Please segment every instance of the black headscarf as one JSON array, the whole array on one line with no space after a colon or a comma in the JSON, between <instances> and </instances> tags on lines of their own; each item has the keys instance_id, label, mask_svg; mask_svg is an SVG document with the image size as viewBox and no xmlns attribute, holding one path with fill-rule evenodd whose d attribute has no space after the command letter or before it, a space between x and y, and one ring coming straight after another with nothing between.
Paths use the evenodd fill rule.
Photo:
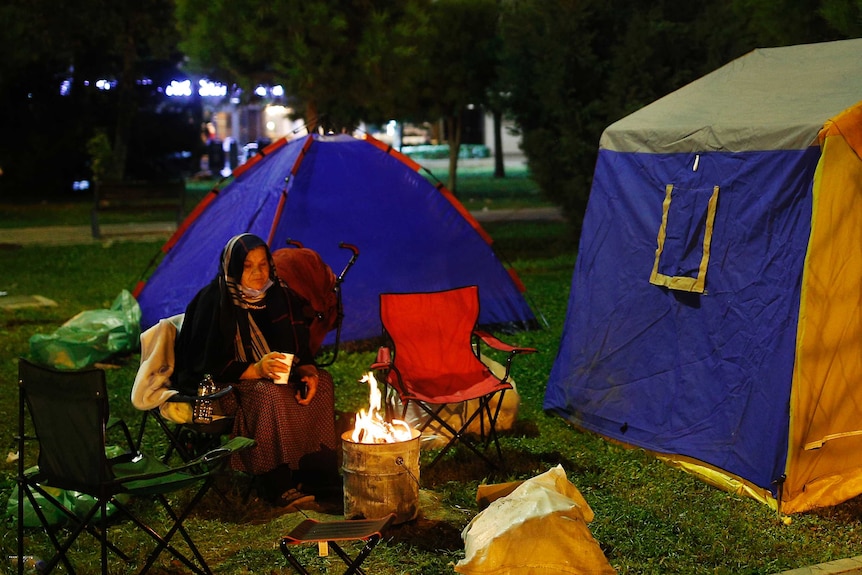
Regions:
<instances>
[{"instance_id":1,"label":"black headscarf","mask_svg":"<svg viewBox=\"0 0 862 575\"><path fill-rule=\"evenodd\" d=\"M174 386L188 393L193 393L204 374L210 374L216 382L235 383L248 366L270 351L290 352L298 356L300 364L314 363L309 348L308 318L304 316L308 303L290 289L278 278L269 247L261 238L252 234L241 234L228 241L221 254L219 272L214 280L198 293L187 308L182 328L177 337L175 352ZM246 257L251 250L264 247L270 266L270 280L260 293L244 288L240 282Z\"/></svg>"}]
</instances>

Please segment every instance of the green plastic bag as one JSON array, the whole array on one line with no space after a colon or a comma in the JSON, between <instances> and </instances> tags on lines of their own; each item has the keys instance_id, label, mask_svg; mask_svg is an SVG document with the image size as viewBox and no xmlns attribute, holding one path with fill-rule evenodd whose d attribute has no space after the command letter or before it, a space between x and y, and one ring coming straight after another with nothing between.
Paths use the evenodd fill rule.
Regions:
<instances>
[{"instance_id":1,"label":"green plastic bag","mask_svg":"<svg viewBox=\"0 0 862 575\"><path fill-rule=\"evenodd\" d=\"M68 518L59 508L39 493L35 493L34 497L49 525L56 526L64 524ZM16 484L10 494L6 508L6 518L8 523L13 525L17 523L18 515L18 488ZM57 488L43 487L62 504L71 510L74 506L74 502L72 493ZM29 528L41 526L41 524L29 500L25 496L24 503L24 526Z\"/></svg>"},{"instance_id":2,"label":"green plastic bag","mask_svg":"<svg viewBox=\"0 0 862 575\"><path fill-rule=\"evenodd\" d=\"M75 491L70 491L43 486L57 501L74 513L77 517L83 518L97 501L92 496ZM50 501L39 493L35 493L34 498L50 526L60 526L68 521L68 516ZM16 525L18 516L18 488L16 484L10 494L6 508L6 520L8 525ZM24 503L24 526L29 528L42 526L29 500L25 496ZM116 507L109 502L105 511L109 517L116 512ZM117 500L128 500L128 496L121 494Z\"/></svg>"},{"instance_id":3,"label":"green plastic bag","mask_svg":"<svg viewBox=\"0 0 862 575\"><path fill-rule=\"evenodd\" d=\"M31 355L34 361L60 369L81 369L118 353L132 351L139 347L141 310L137 302L128 290L123 290L114 301L110 309L83 311L66 322L52 334L34 334L29 341Z\"/></svg>"},{"instance_id":4,"label":"green plastic bag","mask_svg":"<svg viewBox=\"0 0 862 575\"><path fill-rule=\"evenodd\" d=\"M96 501L92 496L75 491L61 489L42 485L42 488L54 497L60 503L80 518L84 518ZM53 503L36 491L34 497L49 525L58 526L68 521L68 516ZM18 512L18 486L14 485L6 506L6 523L12 525L17 524ZM25 497L24 502L24 526L29 528L42 526L29 499ZM110 445L105 448L106 455L109 459L120 455L124 452L119 446ZM116 507L109 503L105 511L109 517L116 512ZM127 502L130 498L125 494L118 494L116 497L118 501ZM25 471L25 475L30 475L38 471L38 467L31 467Z\"/></svg>"}]
</instances>

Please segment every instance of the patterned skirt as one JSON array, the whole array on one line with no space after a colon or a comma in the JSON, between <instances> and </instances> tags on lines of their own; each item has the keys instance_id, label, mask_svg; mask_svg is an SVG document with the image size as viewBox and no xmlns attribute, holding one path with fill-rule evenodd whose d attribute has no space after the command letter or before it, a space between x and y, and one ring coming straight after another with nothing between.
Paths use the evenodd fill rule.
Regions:
<instances>
[{"instance_id":1,"label":"patterned skirt","mask_svg":"<svg viewBox=\"0 0 862 575\"><path fill-rule=\"evenodd\" d=\"M337 472L337 438L335 430L334 389L332 377L326 370L319 370L317 392L309 405L299 405L295 397L296 389L293 384L275 384L268 380L244 380L234 385L234 392L219 401L225 413L235 413L236 417L232 435L253 438L256 442L256 446L232 455L231 465L233 469L255 475L259 475L287 464L291 470L315 473L328 473Z\"/></svg>"}]
</instances>

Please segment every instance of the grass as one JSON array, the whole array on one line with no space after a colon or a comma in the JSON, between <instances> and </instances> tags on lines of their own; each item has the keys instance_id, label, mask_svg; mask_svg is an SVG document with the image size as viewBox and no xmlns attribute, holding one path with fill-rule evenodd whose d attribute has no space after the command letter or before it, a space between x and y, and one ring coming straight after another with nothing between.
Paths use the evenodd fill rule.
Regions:
<instances>
[{"instance_id":1,"label":"grass","mask_svg":"<svg viewBox=\"0 0 862 575\"><path fill-rule=\"evenodd\" d=\"M528 290L530 305L549 322L545 329L505 336L513 342L538 348L541 353L517 358L514 371L522 403L517 427L501 441L510 467L507 473L493 476L459 451L431 471L422 473L421 518L393 529L364 565L370 573L428 575L453 572L452 565L464 556L460 531L478 511L474 496L479 482L525 479L560 464L596 513L589 528L612 566L621 574L765 574L858 555L862 546L862 503L858 498L831 508L794 516L791 525L784 525L765 505L716 489L637 450L625 448L577 430L541 410L544 390L562 332L575 250L563 223L510 223L485 225L495 242L518 271ZM130 288L158 249L160 242L116 243L67 247L35 246L1 251L4 270L0 290L15 294L38 294L57 301L56 307L0 311L0 433L9 451L14 451L17 357L28 354L28 340L34 333L50 333L80 310L107 308L122 288ZM259 572L292 573L276 548L277 539L304 518L299 513L268 517L259 506L233 510L220 508L214 496L187 522L216 573L234 575ZM369 351L342 352L332 370L336 383L337 409L351 413L366 403L366 389L357 382L374 355ZM140 418L127 401L139 358L133 353L113 359L107 372L113 413L134 424ZM337 560L316 558L316 549L302 549L303 560L321 573L342 573ZM0 502L4 502L14 482L14 463L0 465ZM90 572L98 559L94 544L84 538L77 557ZM15 529L7 523L0 534L3 555L14 553ZM127 550L138 544L133 530L123 523L117 529ZM146 434L146 448L159 449L163 441L153 428ZM159 574L180 572L163 557L152 572ZM486 176L484 190L494 185Z\"/></svg>"}]
</instances>

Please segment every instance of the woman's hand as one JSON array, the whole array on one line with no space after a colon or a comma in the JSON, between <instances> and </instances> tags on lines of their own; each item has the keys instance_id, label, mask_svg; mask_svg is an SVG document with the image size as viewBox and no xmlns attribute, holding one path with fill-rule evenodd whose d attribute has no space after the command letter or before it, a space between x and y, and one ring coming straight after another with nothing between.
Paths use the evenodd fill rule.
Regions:
<instances>
[{"instance_id":1,"label":"woman's hand","mask_svg":"<svg viewBox=\"0 0 862 575\"><path fill-rule=\"evenodd\" d=\"M309 405L317 392L318 380L318 375L316 366L312 365L305 365L297 368L299 371L301 381L305 384L306 393L304 399L298 390L296 394L296 400L301 405Z\"/></svg>"},{"instance_id":2,"label":"woman's hand","mask_svg":"<svg viewBox=\"0 0 862 575\"><path fill-rule=\"evenodd\" d=\"M240 379L276 379L279 374L287 372L289 369L285 362L287 358L283 353L277 352L270 352L265 355L257 362L250 365L242 375Z\"/></svg>"}]
</instances>

